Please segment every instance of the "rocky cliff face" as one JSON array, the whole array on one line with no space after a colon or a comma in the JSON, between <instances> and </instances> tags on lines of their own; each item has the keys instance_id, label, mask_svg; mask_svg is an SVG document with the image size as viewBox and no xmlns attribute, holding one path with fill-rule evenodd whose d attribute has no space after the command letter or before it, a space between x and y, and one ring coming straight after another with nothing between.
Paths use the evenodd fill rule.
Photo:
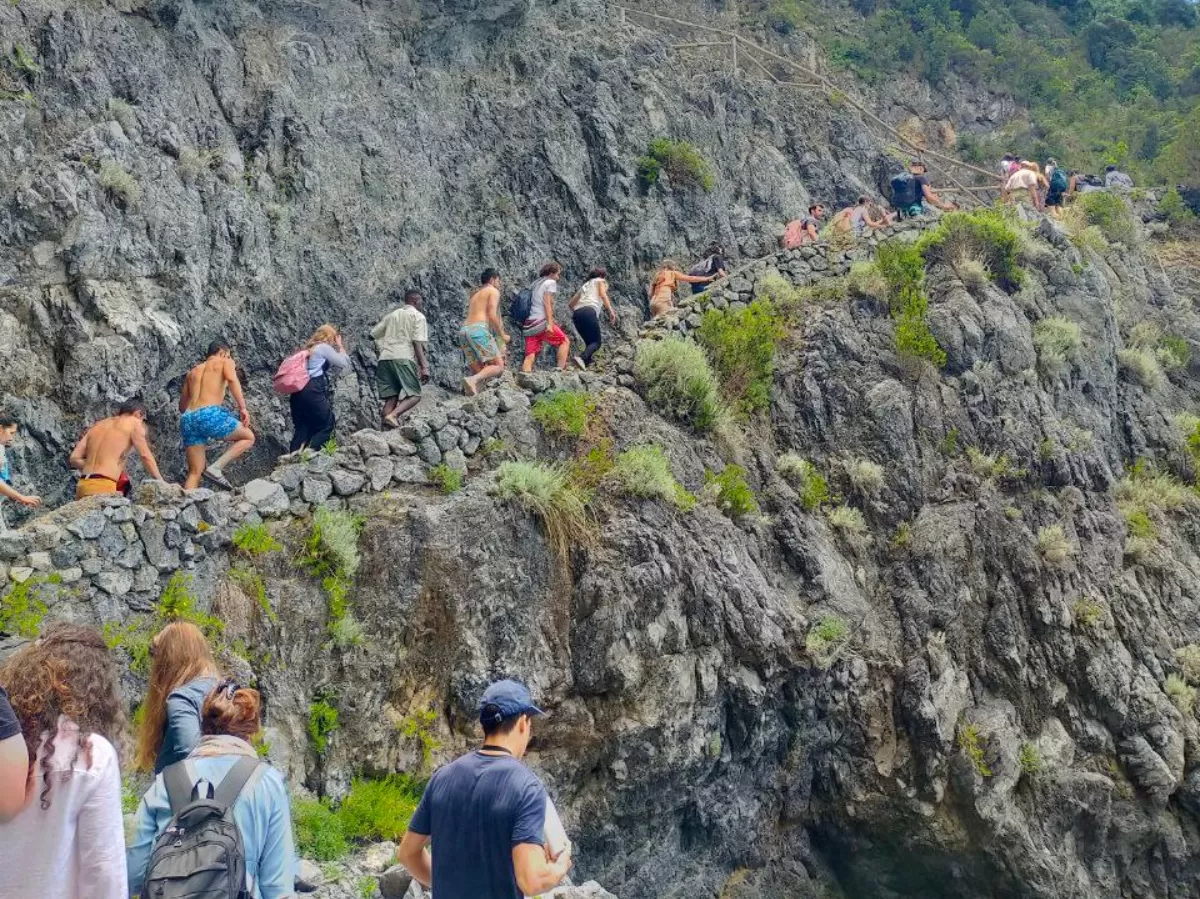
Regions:
<instances>
[{"instance_id":1,"label":"rocky cliff face","mask_svg":"<svg viewBox=\"0 0 1200 899\"><path fill-rule=\"evenodd\" d=\"M474 270L498 263L516 280L549 254L576 270L605 261L621 290L625 337L636 335L639 267L717 236L752 257L773 243L772 227L814 195L844 200L869 184L881 153L848 111L685 65L645 32L617 29L601 5L188 3L181 0L84 6L25 1L0 8L4 38L23 45L41 71L4 70L38 102L0 101L2 397L34 435L14 460L51 498L65 479L62 458L82 426L118 400L141 392L152 402L159 455L176 457L172 400L182 372L212 336L230 334L247 373L252 407L266 436L246 474L264 475L232 497L149 486L135 502L73 504L0 539L0 565L58 616L135 628L179 569L198 608L220 616L233 663L255 675L267 698L273 758L299 785L338 795L354 771L414 770L452 756L473 738L472 702L483 682L502 673L526 678L551 711L533 754L577 840L580 872L628 897L1200 897L1200 775L1195 710L1167 679L1179 671L1176 650L1200 642L1200 580L1192 462L1177 415L1196 411L1197 383L1189 362L1156 379L1123 350L1168 336L1200 342L1189 277L1174 280L1142 250L1079 251L1047 223L1024 249L1025 285L1013 294L944 266L929 272L930 328L949 356L942 372L902 365L886 305L863 292L820 294L780 353L769 416L717 446L651 411L631 374L632 342L615 340L604 375L511 380L480 398L431 404L400 434L346 437L339 452L271 470L286 421L265 377L300 336L326 318L359 335L386 309L391 288L413 282L429 293L437 373L452 384L459 364L449 339ZM530 401L553 385L588 390L598 404L588 439L665 446L676 477L694 493L730 461L744 464L764 514L732 520L707 501L688 512L599 490L594 508L600 538L558 559L529 515L492 495L498 458L568 459L580 446L548 437L530 418ZM317 507L354 509L366 517L350 602L365 639L331 643L327 592L297 566ZM635 158L660 133L689 137L720 174L712 194L635 186ZM712 293L719 307L751 299L771 269L802 285L844 272L850 259L826 248L764 259ZM807 509L776 460L791 451L813 463L854 516ZM374 419L369 350L359 337L354 373L337 387L344 436ZM1057 365L1035 346L1035 325L1056 315L1078 324L1083 342ZM337 703L340 726L320 755L305 734L315 696ZM235 527L264 521L283 548L252 558L230 546ZM445 496L425 483L433 463L468 472L465 489ZM690 332L697 308L688 306L666 328ZM1139 459L1178 482L1127 471Z\"/></svg>"}]
</instances>

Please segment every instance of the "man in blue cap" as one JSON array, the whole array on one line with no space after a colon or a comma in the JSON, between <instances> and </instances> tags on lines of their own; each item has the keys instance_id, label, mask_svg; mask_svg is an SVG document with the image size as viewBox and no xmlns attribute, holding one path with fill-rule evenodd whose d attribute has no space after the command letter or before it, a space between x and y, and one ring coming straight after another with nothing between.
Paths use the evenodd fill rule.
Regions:
<instances>
[{"instance_id":1,"label":"man in blue cap","mask_svg":"<svg viewBox=\"0 0 1200 899\"><path fill-rule=\"evenodd\" d=\"M571 868L570 847L551 859L544 833L548 793L538 778L521 762L530 741L532 717L542 714L525 686L510 679L491 684L480 699L479 711L485 744L434 773L397 852L397 858L422 885L432 888L437 899L516 899L538 895L555 887ZM434 846L432 858L424 851L431 840Z\"/></svg>"}]
</instances>

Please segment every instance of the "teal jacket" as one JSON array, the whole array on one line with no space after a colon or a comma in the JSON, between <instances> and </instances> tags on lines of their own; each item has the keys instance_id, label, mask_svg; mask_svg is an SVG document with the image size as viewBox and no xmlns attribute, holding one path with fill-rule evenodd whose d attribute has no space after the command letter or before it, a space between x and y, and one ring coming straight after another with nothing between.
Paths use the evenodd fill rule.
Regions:
<instances>
[{"instance_id":1,"label":"teal jacket","mask_svg":"<svg viewBox=\"0 0 1200 899\"><path fill-rule=\"evenodd\" d=\"M277 770L264 763L252 778L233 807L233 814L244 844L248 876L253 884L252 899L279 899L293 895L297 865L293 839L289 797L284 779ZM159 774L139 805L136 816L135 835L126 852L130 895L140 894L155 841L173 819L163 777ZM238 759L237 755L188 759L187 765L194 780L203 779L217 785Z\"/></svg>"},{"instance_id":2,"label":"teal jacket","mask_svg":"<svg viewBox=\"0 0 1200 899\"><path fill-rule=\"evenodd\" d=\"M207 696L217 684L217 677L203 676L190 681L169 694L166 704L167 712L163 740L155 764L155 775L168 766L187 757L200 739L200 718L202 706Z\"/></svg>"}]
</instances>

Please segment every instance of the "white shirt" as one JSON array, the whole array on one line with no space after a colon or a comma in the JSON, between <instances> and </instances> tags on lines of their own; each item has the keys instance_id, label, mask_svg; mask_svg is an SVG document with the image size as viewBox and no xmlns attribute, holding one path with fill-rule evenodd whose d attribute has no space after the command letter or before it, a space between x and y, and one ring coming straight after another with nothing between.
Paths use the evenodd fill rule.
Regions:
<instances>
[{"instance_id":1,"label":"white shirt","mask_svg":"<svg viewBox=\"0 0 1200 899\"><path fill-rule=\"evenodd\" d=\"M558 287L556 279L544 278L534 287L529 318L525 322L525 328L532 328L548 320L545 309L546 297L556 295Z\"/></svg>"},{"instance_id":2,"label":"white shirt","mask_svg":"<svg viewBox=\"0 0 1200 899\"><path fill-rule=\"evenodd\" d=\"M128 894L119 764L114 747L100 735L90 736L91 764L82 750L76 759L78 727L63 716L55 742L48 809L42 809L40 799L44 786L41 752L35 767L34 797L26 808L11 822L0 826L0 894L18 899L127 899Z\"/></svg>"},{"instance_id":3,"label":"white shirt","mask_svg":"<svg viewBox=\"0 0 1200 899\"><path fill-rule=\"evenodd\" d=\"M1009 179L1007 185L1009 191L1033 188L1038 187L1038 174L1029 169L1023 168L1013 173Z\"/></svg>"},{"instance_id":4,"label":"white shirt","mask_svg":"<svg viewBox=\"0 0 1200 899\"><path fill-rule=\"evenodd\" d=\"M428 343L428 329L426 317L414 307L405 304L384 317L371 333L377 344L379 361L394 360L413 360L415 356L412 345L414 341Z\"/></svg>"},{"instance_id":5,"label":"white shirt","mask_svg":"<svg viewBox=\"0 0 1200 899\"><path fill-rule=\"evenodd\" d=\"M576 306L577 309L588 308L592 308L599 312L603 309L603 305L599 291L600 285L606 280L601 278L595 278L586 282L580 289L580 299Z\"/></svg>"}]
</instances>

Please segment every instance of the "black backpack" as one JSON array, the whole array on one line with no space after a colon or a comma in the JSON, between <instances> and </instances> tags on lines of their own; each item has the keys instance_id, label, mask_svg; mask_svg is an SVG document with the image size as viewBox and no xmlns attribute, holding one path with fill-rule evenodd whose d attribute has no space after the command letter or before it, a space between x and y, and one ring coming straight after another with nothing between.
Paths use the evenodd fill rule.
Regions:
<instances>
[{"instance_id":1,"label":"black backpack","mask_svg":"<svg viewBox=\"0 0 1200 899\"><path fill-rule=\"evenodd\" d=\"M244 844L232 814L232 806L262 762L256 758L242 757L234 764L213 792L210 784L207 797L199 797L199 784L192 785L183 761L164 769L163 775L173 817L167 828L156 840L148 863L145 881L140 893L141 899L185 899L190 896L211 899L247 899L251 894L248 884Z\"/></svg>"},{"instance_id":2,"label":"black backpack","mask_svg":"<svg viewBox=\"0 0 1200 899\"><path fill-rule=\"evenodd\" d=\"M708 256L697 263L689 269L688 275L695 277L705 277L713 273L712 269L714 260L714 256Z\"/></svg>"},{"instance_id":3,"label":"black backpack","mask_svg":"<svg viewBox=\"0 0 1200 899\"><path fill-rule=\"evenodd\" d=\"M898 208L916 205L920 200L917 182L910 173L902 172L892 178L890 184L892 192L892 205Z\"/></svg>"},{"instance_id":4,"label":"black backpack","mask_svg":"<svg viewBox=\"0 0 1200 899\"><path fill-rule=\"evenodd\" d=\"M541 283L541 278L533 284L519 291L513 292L510 302L509 316L512 321L519 326L524 324L529 318L532 310L533 294L536 289Z\"/></svg>"}]
</instances>

